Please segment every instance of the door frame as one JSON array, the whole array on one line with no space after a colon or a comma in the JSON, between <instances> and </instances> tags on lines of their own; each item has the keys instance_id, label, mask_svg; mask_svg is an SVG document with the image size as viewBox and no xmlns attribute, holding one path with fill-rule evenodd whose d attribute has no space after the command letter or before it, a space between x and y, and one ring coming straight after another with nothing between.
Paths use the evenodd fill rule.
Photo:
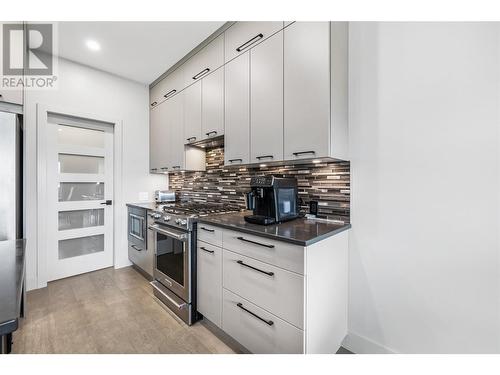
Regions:
<instances>
[{"instance_id":1,"label":"door frame","mask_svg":"<svg viewBox=\"0 0 500 375\"><path fill-rule=\"evenodd\" d=\"M36 242L37 240L36 252L37 288L47 287L48 276L47 223L45 218L49 211L47 195L47 151L46 138L48 127L48 118L49 114L54 114L87 120L107 123L113 126L113 207L113 267L117 265L117 254L116 249L120 247L122 243L117 235L117 229L123 226L123 217L119 216L120 211L118 207L123 207L122 180L123 131L123 125L121 120L113 119L106 115L85 113L69 108L62 108L53 106L49 106L38 103L36 104L37 112L37 131L36 135L37 143L37 215Z\"/></svg>"}]
</instances>

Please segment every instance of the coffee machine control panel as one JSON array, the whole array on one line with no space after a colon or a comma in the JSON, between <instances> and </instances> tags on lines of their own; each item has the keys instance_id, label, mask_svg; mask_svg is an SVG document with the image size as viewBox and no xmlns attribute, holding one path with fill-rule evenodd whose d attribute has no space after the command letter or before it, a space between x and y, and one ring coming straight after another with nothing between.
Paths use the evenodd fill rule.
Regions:
<instances>
[{"instance_id":1,"label":"coffee machine control panel","mask_svg":"<svg viewBox=\"0 0 500 375\"><path fill-rule=\"evenodd\" d=\"M252 187L271 187L273 183L273 176L256 176L251 178L250 185Z\"/></svg>"}]
</instances>

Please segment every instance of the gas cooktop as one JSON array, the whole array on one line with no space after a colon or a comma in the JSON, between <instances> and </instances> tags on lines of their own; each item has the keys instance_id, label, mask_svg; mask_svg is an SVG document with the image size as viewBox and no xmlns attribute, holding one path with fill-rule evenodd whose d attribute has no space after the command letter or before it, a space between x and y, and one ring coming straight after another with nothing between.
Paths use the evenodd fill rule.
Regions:
<instances>
[{"instance_id":1,"label":"gas cooktop","mask_svg":"<svg viewBox=\"0 0 500 375\"><path fill-rule=\"evenodd\" d=\"M180 202L162 203L158 204L155 211L150 214L151 217L155 219L156 222L186 229L191 229L196 218L204 216L242 211L243 209L239 206L220 203L205 203L189 201L178 201Z\"/></svg>"}]
</instances>

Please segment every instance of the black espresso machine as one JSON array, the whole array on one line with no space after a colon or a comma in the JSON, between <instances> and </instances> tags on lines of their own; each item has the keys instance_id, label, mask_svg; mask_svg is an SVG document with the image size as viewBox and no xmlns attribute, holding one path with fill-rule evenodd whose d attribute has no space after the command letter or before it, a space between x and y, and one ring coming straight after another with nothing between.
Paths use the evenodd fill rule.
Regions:
<instances>
[{"instance_id":1,"label":"black espresso machine","mask_svg":"<svg viewBox=\"0 0 500 375\"><path fill-rule=\"evenodd\" d=\"M250 183L251 190L247 195L247 209L253 210L253 215L244 216L245 221L256 224L267 225L278 223L295 219L299 216L298 197L297 180L293 178L276 177L271 175L261 176L252 177Z\"/></svg>"}]
</instances>

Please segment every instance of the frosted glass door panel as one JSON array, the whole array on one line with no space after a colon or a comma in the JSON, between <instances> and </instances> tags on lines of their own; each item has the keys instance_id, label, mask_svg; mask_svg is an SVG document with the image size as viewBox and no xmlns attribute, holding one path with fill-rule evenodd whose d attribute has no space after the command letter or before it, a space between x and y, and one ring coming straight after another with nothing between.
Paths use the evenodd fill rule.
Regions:
<instances>
[{"instance_id":1,"label":"frosted glass door panel","mask_svg":"<svg viewBox=\"0 0 500 375\"><path fill-rule=\"evenodd\" d=\"M103 174L104 172L104 157L88 156L83 155L63 154L59 154L59 173L80 173Z\"/></svg>"},{"instance_id":2,"label":"frosted glass door panel","mask_svg":"<svg viewBox=\"0 0 500 375\"><path fill-rule=\"evenodd\" d=\"M90 147L99 148L104 148L105 144L105 133L102 131L90 129L81 128L69 126L59 126L57 131L58 135L57 138L58 144L63 145L69 145Z\"/></svg>"},{"instance_id":3,"label":"frosted glass door panel","mask_svg":"<svg viewBox=\"0 0 500 375\"><path fill-rule=\"evenodd\" d=\"M89 210L84 210L62 211L58 213L59 226L59 230L77 229L89 227L100 226L104 226L104 209L91 209Z\"/></svg>"},{"instance_id":4,"label":"frosted glass door panel","mask_svg":"<svg viewBox=\"0 0 500 375\"><path fill-rule=\"evenodd\" d=\"M68 201L77 201L100 200L104 200L104 183L84 182L61 182L59 185L59 202Z\"/></svg>"},{"instance_id":5,"label":"frosted glass door panel","mask_svg":"<svg viewBox=\"0 0 500 375\"><path fill-rule=\"evenodd\" d=\"M59 254L59 259L64 259L95 253L104 251L104 236L102 233L101 235L97 235L77 238L64 240L59 240L59 246L58 250Z\"/></svg>"}]
</instances>

